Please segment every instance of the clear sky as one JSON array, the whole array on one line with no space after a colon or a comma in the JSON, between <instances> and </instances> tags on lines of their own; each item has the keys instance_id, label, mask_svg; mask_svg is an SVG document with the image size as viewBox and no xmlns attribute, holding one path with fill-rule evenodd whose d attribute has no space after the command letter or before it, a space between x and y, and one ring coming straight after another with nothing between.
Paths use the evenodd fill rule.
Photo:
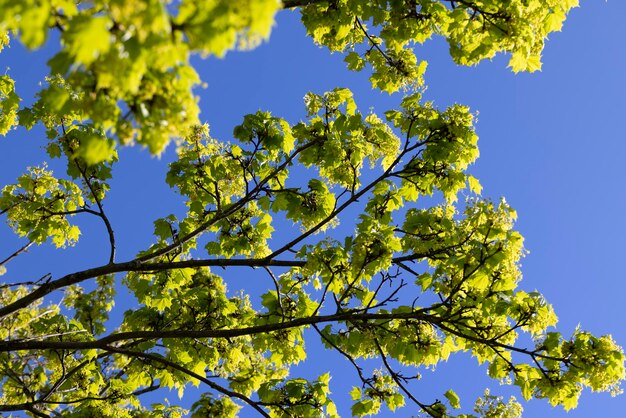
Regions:
<instances>
[{"instance_id":1,"label":"clear sky","mask_svg":"<svg viewBox=\"0 0 626 418\"><path fill-rule=\"evenodd\" d=\"M625 173L626 139L626 48L623 19L626 14L626 2L619 0L600 1L582 0L581 7L571 12L562 32L551 36L544 52L543 71L531 74L513 74L506 68L507 58L503 56L471 68L456 67L448 56L446 45L439 40L428 42L419 51L428 62L426 98L441 107L456 103L466 104L479 113L477 128L481 158L469 171L483 182L483 195L497 200L503 195L519 214L517 228L524 236L529 255L523 261L524 278L520 288L540 291L554 307L559 318L559 330L567 336L577 325L598 335L611 333L620 345L626 345L626 268L626 202ZM320 93L335 87L350 87L362 111L371 108L379 114L398 105L402 96L382 94L371 90L366 73L348 73L340 56L314 46L299 23L297 13L281 12L269 42L250 52L231 52L222 61L214 58L198 62L200 74L209 87L198 91L201 98L202 116L211 126L212 137L227 140L243 115L263 108L294 123L304 117L302 98L307 91ZM172 158L172 148L160 160L150 157L147 151L123 148L106 208L118 234L120 261L128 258L151 242L152 220L182 208L163 181L167 161ZM106 262L98 248L105 248L100 224L83 223L83 239L77 247L60 252L38 247L9 265L12 279L33 279L51 271L55 276ZM475 362L454 358L414 387L417 393L439 397L461 379L466 389L458 392L464 405L469 406L488 384L495 394L513 394L520 398L518 390L508 391L485 378L485 369L477 367ZM37 165L46 158L40 147L45 139L40 131L0 138L0 184L12 183L27 165ZM8 71L17 81L17 90L27 102L45 73L46 56L39 53L27 53L17 45L0 55L0 72ZM626 398L584 392L578 409L568 412L567 417L624 417ZM552 409L546 401L524 403L525 417L566 416L561 408ZM0 228L0 258L15 250L21 241L14 239L6 225ZM331 388L340 398L353 370L335 371ZM323 365L335 368L342 363L317 351L311 354L317 373ZM233 279L231 290L243 285L244 281ZM408 416L406 408L395 416ZM174 392L168 397L176 403Z\"/></svg>"}]
</instances>

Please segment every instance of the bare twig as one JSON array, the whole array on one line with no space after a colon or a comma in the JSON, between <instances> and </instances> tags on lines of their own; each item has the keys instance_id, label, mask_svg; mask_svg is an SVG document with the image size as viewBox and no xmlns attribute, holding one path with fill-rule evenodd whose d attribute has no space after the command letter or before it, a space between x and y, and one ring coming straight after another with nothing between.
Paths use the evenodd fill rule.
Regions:
<instances>
[{"instance_id":1,"label":"bare twig","mask_svg":"<svg viewBox=\"0 0 626 418\"><path fill-rule=\"evenodd\" d=\"M11 260L13 259L22 253L23 253L27 252L30 247L33 243L34 242L30 241L19 249L17 250L9 256L0 262L0 266L3 266Z\"/></svg>"}]
</instances>

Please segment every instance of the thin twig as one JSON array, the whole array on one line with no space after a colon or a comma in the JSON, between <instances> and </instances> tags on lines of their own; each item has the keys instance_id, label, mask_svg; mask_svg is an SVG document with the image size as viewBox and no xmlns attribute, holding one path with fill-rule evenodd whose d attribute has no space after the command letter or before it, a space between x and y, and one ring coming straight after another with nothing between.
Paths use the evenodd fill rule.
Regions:
<instances>
[{"instance_id":1,"label":"thin twig","mask_svg":"<svg viewBox=\"0 0 626 418\"><path fill-rule=\"evenodd\" d=\"M0 262L0 266L3 266L11 260L13 259L22 253L25 253L33 243L34 242L30 241L12 254Z\"/></svg>"}]
</instances>

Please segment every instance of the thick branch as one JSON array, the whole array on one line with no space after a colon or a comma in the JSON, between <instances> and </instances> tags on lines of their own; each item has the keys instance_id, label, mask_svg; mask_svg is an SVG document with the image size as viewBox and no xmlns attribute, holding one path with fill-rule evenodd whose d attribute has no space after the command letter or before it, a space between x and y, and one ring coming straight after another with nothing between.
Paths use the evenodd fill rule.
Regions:
<instances>
[{"instance_id":1,"label":"thick branch","mask_svg":"<svg viewBox=\"0 0 626 418\"><path fill-rule=\"evenodd\" d=\"M304 262L300 261L266 260L260 259L210 259L208 260L189 260L176 262L158 263L142 263L138 261L133 261L121 263L109 264L69 274L59 279L45 283L27 295L10 304L0 308L0 318L6 316L23 308L56 290L79 283L85 280L92 278L116 273L133 271L140 272L160 271L181 268L211 266L225 267L234 266L256 267L269 266L281 266L288 267L304 265Z\"/></svg>"},{"instance_id":2,"label":"thick branch","mask_svg":"<svg viewBox=\"0 0 626 418\"><path fill-rule=\"evenodd\" d=\"M40 341L6 340L0 342L0 352L7 352L23 350L54 349L81 350L86 349L107 349L115 342L134 339L155 340L163 338L230 338L242 336L260 334L323 323L344 321L357 322L380 320L409 319L426 321L432 323L439 323L440 319L420 310L412 312L392 313L362 313L344 312L328 315L298 318L283 322L267 324L235 329L197 330L132 331L113 334L94 341Z\"/></svg>"},{"instance_id":3,"label":"thick branch","mask_svg":"<svg viewBox=\"0 0 626 418\"><path fill-rule=\"evenodd\" d=\"M30 412L34 415L38 417L50 418L50 415L46 414L39 410L35 407L36 403L32 402L27 402L19 404L0 404L0 411L4 412L23 411L25 410Z\"/></svg>"},{"instance_id":4,"label":"thick branch","mask_svg":"<svg viewBox=\"0 0 626 418\"><path fill-rule=\"evenodd\" d=\"M283 0L283 8L286 9L291 8L308 6L314 4L323 3L327 3L330 1L326 0Z\"/></svg>"},{"instance_id":5,"label":"thick branch","mask_svg":"<svg viewBox=\"0 0 626 418\"><path fill-rule=\"evenodd\" d=\"M471 341L531 356L562 362L568 359L541 354L536 350L530 350L513 346L489 339L467 334L456 328L453 321L427 313L431 308L424 308L413 312L373 313L342 312L330 315L313 316L294 319L287 321L234 329L136 331L117 333L92 341L42 341L6 340L0 342L0 352L10 352L24 350L66 349L71 350L94 349L102 349L107 350L113 343L132 339L155 340L163 338L230 338L250 335L254 335L330 322L341 322L364 323L370 321L415 320L427 322L452 335Z\"/></svg>"},{"instance_id":6,"label":"thick branch","mask_svg":"<svg viewBox=\"0 0 626 418\"><path fill-rule=\"evenodd\" d=\"M371 188L374 181L338 208L323 221L305 233L276 251L271 256L261 259L209 259L156 263L142 262L141 258L127 262L109 264L69 274L59 279L45 283L27 295L8 305L0 308L0 318L17 311L42 298L56 290L96 277L123 272L143 272L162 271L183 268L208 267L234 267L238 266L249 267L301 267L306 264L306 260L274 260L275 257L315 232L324 224L337 215ZM402 262L416 260L432 255L430 254L415 253L394 258L393 262L401 265ZM157 253L152 253L147 259L155 257Z\"/></svg>"}]
</instances>

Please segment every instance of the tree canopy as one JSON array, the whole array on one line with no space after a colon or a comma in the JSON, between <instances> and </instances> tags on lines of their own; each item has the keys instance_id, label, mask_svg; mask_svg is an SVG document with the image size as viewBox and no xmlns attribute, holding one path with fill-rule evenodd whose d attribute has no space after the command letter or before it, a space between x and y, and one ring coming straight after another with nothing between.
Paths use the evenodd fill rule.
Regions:
<instances>
[{"instance_id":1,"label":"tree canopy","mask_svg":"<svg viewBox=\"0 0 626 418\"><path fill-rule=\"evenodd\" d=\"M467 66L509 52L512 71L540 70L541 54L547 34L558 31L576 0L221 0L204 1L122 0L72 1L0 0L0 49L18 42L50 54L48 75L33 98L22 99L9 71L0 78L0 134L7 136L24 129L45 128L48 158L65 166L65 173L53 172L46 162L29 168L11 184L2 185L0 213L25 244L0 262L0 412L25 411L29 416L116 417L237 416L242 407L266 417L338 417L331 381L336 370L321 370L316 378L294 376L292 366L307 361L307 345L319 344L343 357L353 376L351 415L364 416L402 407L431 417L519 417L522 404L489 394L469 402L455 394L454 382L436 399L422 399L411 387L421 371L464 352L486 365L493 381L518 386L523 398L545 398L550 404L574 409L583 390L618 392L625 375L623 350L608 336L596 336L581 329L564 336L556 328L556 313L540 293L520 290L520 261L525 253L522 236L514 229L515 211L505 202L482 198L480 181L465 172L478 156L473 112L460 104L441 109L422 99L426 66L413 49L433 37L446 38L453 61ZM304 98L305 119L294 124L265 110L243 116L228 142L214 139L202 119L195 89L212 76L195 71L192 56L224 56L228 51L254 48L268 39L277 12L296 7L313 42L343 56L348 70L369 72L372 88L403 95L397 108L379 114L359 110L350 90L339 87L327 92L309 92ZM185 204L186 212L154 219L153 244L133 255L117 254L115 227L105 211L119 148L145 146L153 156L175 146L177 158L169 165L165 181ZM60 251L76 244L82 235L77 220L91 215L104 224L102 264L63 275L49 273L33 279L11 269L10 262L34 245L51 245ZM228 289L230 273L252 268L266 284L263 291ZM201 388L197 401L188 409L162 401L161 389L175 389L181 395L192 386ZM136 307L113 317L127 291ZM339 221L350 224L351 233L338 232ZM277 225L296 225L279 232Z\"/></svg>"}]
</instances>

